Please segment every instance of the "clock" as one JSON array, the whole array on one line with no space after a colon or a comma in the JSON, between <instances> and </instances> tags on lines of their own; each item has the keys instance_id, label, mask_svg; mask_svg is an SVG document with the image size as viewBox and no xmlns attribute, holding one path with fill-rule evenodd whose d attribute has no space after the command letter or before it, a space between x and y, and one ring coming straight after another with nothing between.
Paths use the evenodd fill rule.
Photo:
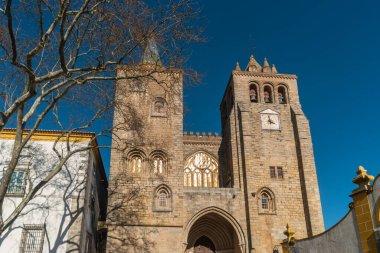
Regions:
<instances>
[{"instance_id":1,"label":"clock","mask_svg":"<svg viewBox=\"0 0 380 253\"><path fill-rule=\"evenodd\" d=\"M279 130L280 128L280 122L279 113L269 109L260 112L261 123L262 129L269 130Z\"/></svg>"}]
</instances>

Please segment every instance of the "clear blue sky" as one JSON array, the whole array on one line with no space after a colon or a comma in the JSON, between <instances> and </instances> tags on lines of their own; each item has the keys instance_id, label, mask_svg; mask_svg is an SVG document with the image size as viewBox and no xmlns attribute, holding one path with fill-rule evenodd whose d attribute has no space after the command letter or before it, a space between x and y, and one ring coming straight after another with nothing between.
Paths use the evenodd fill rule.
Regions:
<instances>
[{"instance_id":1,"label":"clear blue sky","mask_svg":"<svg viewBox=\"0 0 380 253\"><path fill-rule=\"evenodd\" d=\"M310 121L326 228L330 227L343 217L348 210L348 205L351 200L349 195L355 186L351 181L359 164L363 165L371 174L380 174L380 115L379 111L380 89L379 63L380 57L380 0L354 1L321 0L315 1L290 0L286 1L233 1L221 0L219 1L202 1L202 15L205 19L207 43L199 44L193 47L188 65L203 74L202 84L198 87L185 89L185 104L189 111L185 117L185 131L220 131L219 103L230 74L237 61L245 68L252 51L261 64L264 57L268 57L269 62L275 64L279 72L296 74L299 78L298 82L301 101L305 113Z\"/></svg>"}]
</instances>

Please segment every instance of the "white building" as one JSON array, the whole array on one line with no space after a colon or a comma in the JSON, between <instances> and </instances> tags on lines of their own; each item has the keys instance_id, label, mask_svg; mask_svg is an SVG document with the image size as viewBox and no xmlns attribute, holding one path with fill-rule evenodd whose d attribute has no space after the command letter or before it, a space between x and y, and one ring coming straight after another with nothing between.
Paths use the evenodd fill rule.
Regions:
<instances>
[{"instance_id":1,"label":"white building","mask_svg":"<svg viewBox=\"0 0 380 253\"><path fill-rule=\"evenodd\" d=\"M38 253L43 252L101 252L106 236L105 229L101 229L97 224L103 224L106 218L107 192L108 183L99 151L96 147L75 154L67 161L60 172L47 184L39 190L35 196L11 225L0 237L0 252ZM56 151L62 154L67 154L67 144L73 149L86 147L95 136L91 133L72 133L67 143L65 137L56 142L62 132L50 131L38 131L34 135L23 152L9 185L6 199L3 208L4 215L3 220L7 219L30 190L32 186L37 185L52 169L59 159L52 146L56 143ZM15 130L3 130L0 134L0 178L10 160L10 153L15 136ZM97 147L96 140L91 142L92 146Z\"/></svg>"}]
</instances>

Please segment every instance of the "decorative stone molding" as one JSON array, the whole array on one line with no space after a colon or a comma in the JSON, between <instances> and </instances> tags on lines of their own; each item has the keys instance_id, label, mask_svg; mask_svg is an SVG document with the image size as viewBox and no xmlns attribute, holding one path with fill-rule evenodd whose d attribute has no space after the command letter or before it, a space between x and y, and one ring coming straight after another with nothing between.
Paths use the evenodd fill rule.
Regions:
<instances>
[{"instance_id":1,"label":"decorative stone molding","mask_svg":"<svg viewBox=\"0 0 380 253\"><path fill-rule=\"evenodd\" d=\"M232 75L246 76L259 77L269 78L284 79L297 79L299 78L295 75L289 74L282 74L266 73L262 73L245 71L233 70L232 73Z\"/></svg>"},{"instance_id":2,"label":"decorative stone molding","mask_svg":"<svg viewBox=\"0 0 380 253\"><path fill-rule=\"evenodd\" d=\"M289 226L289 224L286 225L286 229L283 233L286 237L286 239L284 239L282 244L283 252L286 253L291 253L296 243L296 239L294 236L294 234L297 232Z\"/></svg>"},{"instance_id":3,"label":"decorative stone molding","mask_svg":"<svg viewBox=\"0 0 380 253\"><path fill-rule=\"evenodd\" d=\"M207 136L205 132L204 133L203 131L201 135L198 131L194 134L194 132L189 132L189 134L186 132L184 132L183 135L183 140L184 144L191 144L195 145L199 144L204 145L220 145L222 139L221 135L220 137L216 131L214 134L214 135L210 132L207 133Z\"/></svg>"},{"instance_id":4,"label":"decorative stone molding","mask_svg":"<svg viewBox=\"0 0 380 253\"><path fill-rule=\"evenodd\" d=\"M366 185L370 185L370 183L374 180L374 176L367 174L367 170L366 170L361 166L359 166L357 172L356 171L357 176L351 181L354 183L359 185L359 187L362 187Z\"/></svg>"}]
</instances>

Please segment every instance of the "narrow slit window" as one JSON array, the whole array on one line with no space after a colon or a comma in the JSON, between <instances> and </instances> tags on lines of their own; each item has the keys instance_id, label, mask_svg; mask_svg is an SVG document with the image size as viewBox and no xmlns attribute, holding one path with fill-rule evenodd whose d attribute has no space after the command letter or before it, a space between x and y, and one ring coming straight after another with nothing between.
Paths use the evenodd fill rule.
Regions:
<instances>
[{"instance_id":1,"label":"narrow slit window","mask_svg":"<svg viewBox=\"0 0 380 253\"><path fill-rule=\"evenodd\" d=\"M277 170L278 178L283 179L284 177L283 168L281 167L277 167Z\"/></svg>"},{"instance_id":2,"label":"narrow slit window","mask_svg":"<svg viewBox=\"0 0 380 253\"><path fill-rule=\"evenodd\" d=\"M270 167L270 177L272 178L276 178L276 174L275 167Z\"/></svg>"}]
</instances>

